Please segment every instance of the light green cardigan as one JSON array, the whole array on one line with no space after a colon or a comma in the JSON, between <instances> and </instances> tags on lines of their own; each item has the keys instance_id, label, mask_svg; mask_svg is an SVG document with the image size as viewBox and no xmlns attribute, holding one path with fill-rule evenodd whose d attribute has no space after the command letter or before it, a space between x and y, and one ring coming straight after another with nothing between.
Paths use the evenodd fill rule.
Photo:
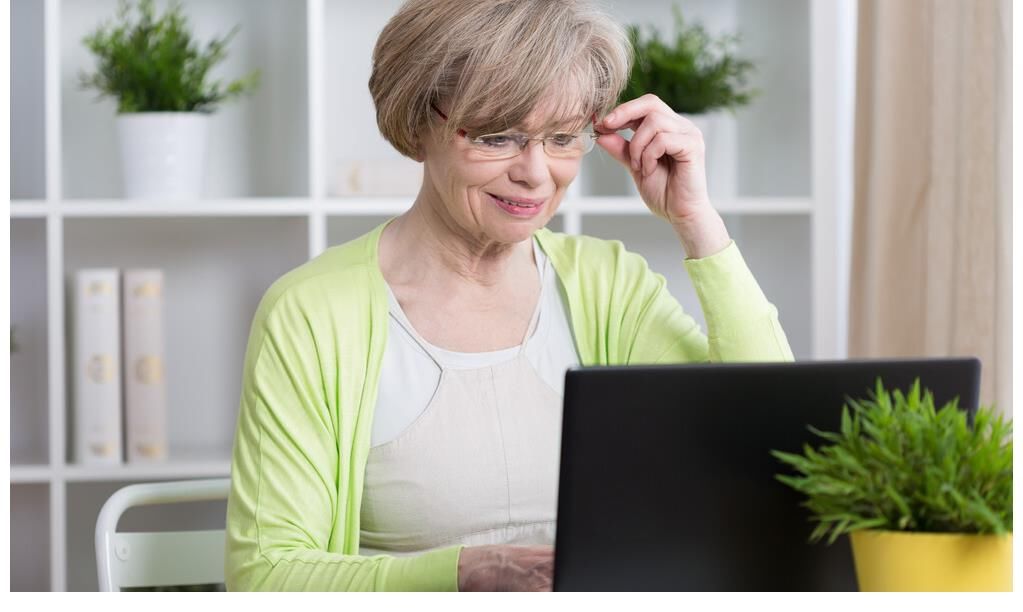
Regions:
<instances>
[{"instance_id":1,"label":"light green cardigan","mask_svg":"<svg viewBox=\"0 0 1023 612\"><path fill-rule=\"evenodd\" d=\"M245 358L239 414L232 458L232 480L227 512L226 583L228 590L457 590L458 545L409 556L359 556L360 508L379 376L388 333L388 302L376 250L386 221L363 236L330 249L281 277L265 292L252 322ZM573 333L582 365L652 364L718 361L779 361L793 358L774 306L767 301L733 242L718 254L684 263L699 296L707 324L709 339L667 290L664 277L651 271L642 256L626 251L621 241L555 233L545 228L534 233L565 289Z\"/></svg>"}]
</instances>

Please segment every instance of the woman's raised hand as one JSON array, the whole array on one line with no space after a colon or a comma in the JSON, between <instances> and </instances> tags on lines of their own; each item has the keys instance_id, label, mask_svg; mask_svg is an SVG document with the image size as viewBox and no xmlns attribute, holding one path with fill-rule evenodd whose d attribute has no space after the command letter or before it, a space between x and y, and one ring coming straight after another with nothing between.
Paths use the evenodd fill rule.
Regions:
<instances>
[{"instance_id":1,"label":"woman's raised hand","mask_svg":"<svg viewBox=\"0 0 1023 612\"><path fill-rule=\"evenodd\" d=\"M701 132L690 120L676 113L656 95L649 93L618 106L602 119L593 118L595 132L599 133L598 144L629 170L644 202L655 215L669 222L675 230L690 258L700 258L720 251L731 242L722 219L711 204L707 188L704 141ZM635 135L629 142L615 132L624 129L632 129Z\"/></svg>"},{"instance_id":2,"label":"woman's raised hand","mask_svg":"<svg viewBox=\"0 0 1023 612\"><path fill-rule=\"evenodd\" d=\"M646 94L618 106L602 119L594 122L594 129L599 135L597 143L630 171L642 198L654 214L675 225L682 223L712 207L707 190L705 163L705 147L702 134L692 122L674 111L655 94ZM631 140L627 141L615 132L630 128L635 132Z\"/></svg>"},{"instance_id":3,"label":"woman's raised hand","mask_svg":"<svg viewBox=\"0 0 1023 612\"><path fill-rule=\"evenodd\" d=\"M466 547L461 550L458 565L458 591L552 591L554 550L552 545L486 545Z\"/></svg>"}]
</instances>

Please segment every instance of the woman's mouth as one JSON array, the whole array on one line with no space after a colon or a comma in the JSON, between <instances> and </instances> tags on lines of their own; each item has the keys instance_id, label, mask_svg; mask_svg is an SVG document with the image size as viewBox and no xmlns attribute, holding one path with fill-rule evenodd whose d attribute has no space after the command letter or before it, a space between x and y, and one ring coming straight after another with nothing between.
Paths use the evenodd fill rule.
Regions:
<instances>
[{"instance_id":1,"label":"woman's mouth","mask_svg":"<svg viewBox=\"0 0 1023 612\"><path fill-rule=\"evenodd\" d=\"M527 204L519 201L503 199L493 194L487 193L487 195L493 203L506 212L516 217L525 218L536 216L541 211L545 204L546 200L533 204Z\"/></svg>"}]
</instances>

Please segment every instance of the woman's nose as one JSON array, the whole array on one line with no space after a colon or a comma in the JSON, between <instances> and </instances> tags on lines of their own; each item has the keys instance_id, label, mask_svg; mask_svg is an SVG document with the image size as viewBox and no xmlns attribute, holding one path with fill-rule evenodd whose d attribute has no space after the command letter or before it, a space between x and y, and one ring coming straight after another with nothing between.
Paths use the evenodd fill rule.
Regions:
<instances>
[{"instance_id":1,"label":"woman's nose","mask_svg":"<svg viewBox=\"0 0 1023 612\"><path fill-rule=\"evenodd\" d=\"M539 184L551 175L548 166L550 159L547 155L541 140L530 140L520 154L514 158L514 163L509 172L511 179L526 182L533 185Z\"/></svg>"}]
</instances>

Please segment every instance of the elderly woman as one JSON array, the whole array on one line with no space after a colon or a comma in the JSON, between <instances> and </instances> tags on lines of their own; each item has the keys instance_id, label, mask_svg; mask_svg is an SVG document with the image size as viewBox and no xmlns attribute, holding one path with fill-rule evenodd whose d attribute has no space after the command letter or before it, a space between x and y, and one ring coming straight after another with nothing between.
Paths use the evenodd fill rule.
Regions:
<instances>
[{"instance_id":1,"label":"elderly woman","mask_svg":"<svg viewBox=\"0 0 1023 612\"><path fill-rule=\"evenodd\" d=\"M370 85L381 133L399 152L424 164L424 181L411 209L356 239L332 248L280 278L264 295L253 321L245 362L228 510L226 575L229 589L394 590L550 590L552 574L563 378L568 366L793 359L775 310L762 293L708 197L700 131L651 94L614 107L631 67L631 49L621 27L583 0L409 0L387 24L376 43ZM545 228L595 143L629 169L648 208L676 231L709 327L706 337L666 289L664 278L619 242L555 233ZM634 129L630 142L616 132Z\"/></svg>"}]
</instances>

